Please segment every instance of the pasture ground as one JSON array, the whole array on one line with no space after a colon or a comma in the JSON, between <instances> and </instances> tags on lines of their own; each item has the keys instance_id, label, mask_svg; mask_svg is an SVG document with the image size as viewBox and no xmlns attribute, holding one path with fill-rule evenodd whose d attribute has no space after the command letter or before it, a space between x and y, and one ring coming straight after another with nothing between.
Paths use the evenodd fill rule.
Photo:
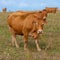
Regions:
<instances>
[{"instance_id":1,"label":"pasture ground","mask_svg":"<svg viewBox=\"0 0 60 60\"><path fill-rule=\"evenodd\" d=\"M35 43L33 38L29 38L28 47L29 47L29 51L24 51L23 48L24 42L23 41L23 37L21 36L17 36L17 40L19 44L20 48L17 49L16 47L12 47L11 44L11 35L9 31L7 22L7 18L10 13L8 12L5 13L1 12L0 13L0 60L60 60L60 10L59 12L58 10L56 14L50 13L52 14L48 14L47 20L48 22L44 27L44 33L39 37L39 41L40 47L42 50L41 52L38 52L36 49ZM49 45L50 45L50 48L46 49L48 50L43 50Z\"/></svg>"}]
</instances>

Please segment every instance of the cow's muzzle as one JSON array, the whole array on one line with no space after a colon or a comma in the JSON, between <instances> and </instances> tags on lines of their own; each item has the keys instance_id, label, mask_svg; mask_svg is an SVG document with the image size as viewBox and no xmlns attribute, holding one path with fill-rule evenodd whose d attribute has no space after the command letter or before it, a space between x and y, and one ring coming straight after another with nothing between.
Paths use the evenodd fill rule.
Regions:
<instances>
[{"instance_id":1,"label":"cow's muzzle","mask_svg":"<svg viewBox=\"0 0 60 60\"><path fill-rule=\"evenodd\" d=\"M46 16L42 18L45 20L46 18Z\"/></svg>"},{"instance_id":2,"label":"cow's muzzle","mask_svg":"<svg viewBox=\"0 0 60 60\"><path fill-rule=\"evenodd\" d=\"M37 32L38 34L42 34L43 32L43 30L38 30Z\"/></svg>"}]
</instances>

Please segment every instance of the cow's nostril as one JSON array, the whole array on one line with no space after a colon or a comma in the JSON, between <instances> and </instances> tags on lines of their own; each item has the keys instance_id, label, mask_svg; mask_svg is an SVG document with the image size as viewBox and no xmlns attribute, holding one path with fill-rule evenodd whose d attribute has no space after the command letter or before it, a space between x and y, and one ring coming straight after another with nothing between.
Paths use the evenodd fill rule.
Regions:
<instances>
[{"instance_id":1,"label":"cow's nostril","mask_svg":"<svg viewBox=\"0 0 60 60\"><path fill-rule=\"evenodd\" d=\"M38 30L37 32L38 34L43 33L43 30Z\"/></svg>"}]
</instances>

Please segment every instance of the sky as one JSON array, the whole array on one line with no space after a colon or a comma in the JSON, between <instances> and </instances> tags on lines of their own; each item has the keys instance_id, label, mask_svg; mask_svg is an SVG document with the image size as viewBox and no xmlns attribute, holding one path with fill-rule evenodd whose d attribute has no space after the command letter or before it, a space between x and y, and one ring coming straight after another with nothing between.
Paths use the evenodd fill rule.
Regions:
<instances>
[{"instance_id":1,"label":"sky","mask_svg":"<svg viewBox=\"0 0 60 60\"><path fill-rule=\"evenodd\" d=\"M37 10L41 10L45 8L46 7L58 7L60 10L60 0L1 0L0 3L0 11L2 11L2 8L7 8L7 11L11 11L24 10L32 11Z\"/></svg>"}]
</instances>

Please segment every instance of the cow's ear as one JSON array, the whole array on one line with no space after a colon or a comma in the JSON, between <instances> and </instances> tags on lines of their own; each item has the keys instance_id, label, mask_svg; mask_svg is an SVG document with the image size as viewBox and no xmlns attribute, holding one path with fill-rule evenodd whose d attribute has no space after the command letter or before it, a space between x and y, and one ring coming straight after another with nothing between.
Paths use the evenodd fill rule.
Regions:
<instances>
[{"instance_id":1,"label":"cow's ear","mask_svg":"<svg viewBox=\"0 0 60 60\"><path fill-rule=\"evenodd\" d=\"M48 13L46 9L43 9L42 13L44 11Z\"/></svg>"},{"instance_id":2,"label":"cow's ear","mask_svg":"<svg viewBox=\"0 0 60 60\"><path fill-rule=\"evenodd\" d=\"M46 11L46 9L43 9L43 11Z\"/></svg>"}]
</instances>

